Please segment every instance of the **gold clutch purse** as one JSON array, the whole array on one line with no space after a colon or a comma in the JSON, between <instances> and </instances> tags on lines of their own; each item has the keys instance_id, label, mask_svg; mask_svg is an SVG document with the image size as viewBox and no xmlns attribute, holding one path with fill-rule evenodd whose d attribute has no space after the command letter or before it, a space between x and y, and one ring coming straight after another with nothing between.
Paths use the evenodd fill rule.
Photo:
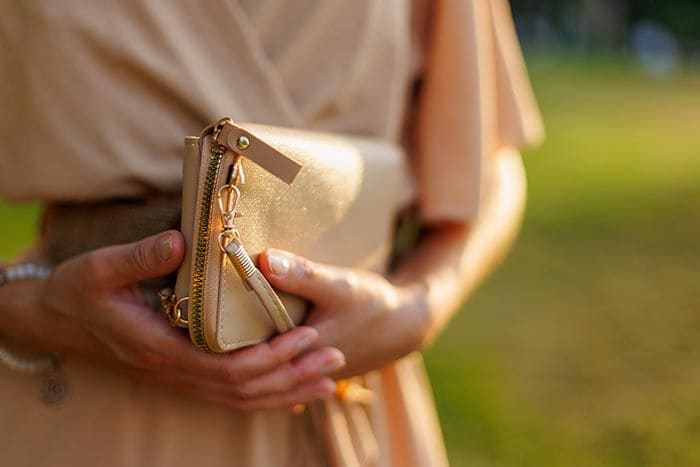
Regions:
<instances>
[{"instance_id":1,"label":"gold clutch purse","mask_svg":"<svg viewBox=\"0 0 700 467\"><path fill-rule=\"evenodd\" d=\"M188 328L193 343L206 352L226 352L267 340L276 332L282 332L303 321L306 305L301 299L274 291L256 266L257 255L266 248L271 247L290 251L316 261L383 272L390 252L395 216L399 209L412 198L412 186L404 154L398 146L372 140L269 126L235 123L229 119L223 119L204 130L200 137L186 137L183 170L183 202L181 228L186 240L186 257L178 272L175 293L160 296L172 324Z\"/></svg>"}]
</instances>

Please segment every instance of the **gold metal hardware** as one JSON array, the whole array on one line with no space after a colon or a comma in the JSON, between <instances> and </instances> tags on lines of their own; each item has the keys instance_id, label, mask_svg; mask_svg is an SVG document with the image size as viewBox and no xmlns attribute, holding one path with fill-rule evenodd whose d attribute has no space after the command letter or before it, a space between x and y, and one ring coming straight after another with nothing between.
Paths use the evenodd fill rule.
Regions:
<instances>
[{"instance_id":1,"label":"gold metal hardware","mask_svg":"<svg viewBox=\"0 0 700 467\"><path fill-rule=\"evenodd\" d=\"M162 308L169 320L171 325L182 328L186 328L189 327L189 322L186 317L186 312L183 312L181 307L185 302L189 301L189 297L185 297L177 299L176 295L167 290L163 290L158 292Z\"/></svg>"},{"instance_id":2,"label":"gold metal hardware","mask_svg":"<svg viewBox=\"0 0 700 467\"><path fill-rule=\"evenodd\" d=\"M66 377L60 366L60 362L55 358L53 368L48 374L43 377L38 385L38 394L39 398L44 404L51 405L55 405L60 404L66 400L69 391L68 382Z\"/></svg>"},{"instance_id":3,"label":"gold metal hardware","mask_svg":"<svg viewBox=\"0 0 700 467\"><path fill-rule=\"evenodd\" d=\"M213 143L217 146L221 146L222 145L218 142L218 138L223 128L226 123L231 123L233 122L231 118L226 117L222 118L216 122L213 128L212 135L212 139Z\"/></svg>"},{"instance_id":4,"label":"gold metal hardware","mask_svg":"<svg viewBox=\"0 0 700 467\"><path fill-rule=\"evenodd\" d=\"M243 168L242 161L241 163L242 156L237 153L234 157L233 168L230 179L227 183L232 185L237 186L245 183L245 176Z\"/></svg>"},{"instance_id":5,"label":"gold metal hardware","mask_svg":"<svg viewBox=\"0 0 700 467\"><path fill-rule=\"evenodd\" d=\"M227 245L234 239L239 239L239 233L234 224L235 218L243 216L237 209L238 204L240 197L240 191L234 184L226 184L219 189L218 194L218 204L220 212L222 225L222 230L218 236L218 241L221 249L225 254Z\"/></svg>"},{"instance_id":6,"label":"gold metal hardware","mask_svg":"<svg viewBox=\"0 0 700 467\"><path fill-rule=\"evenodd\" d=\"M239 150L246 150L250 145L250 141L248 137L244 135L241 135L237 138L236 145Z\"/></svg>"},{"instance_id":7,"label":"gold metal hardware","mask_svg":"<svg viewBox=\"0 0 700 467\"><path fill-rule=\"evenodd\" d=\"M339 380L336 383L335 397L341 402L348 401L354 402L365 405L371 404L375 397L374 392L364 387L355 381L347 379Z\"/></svg>"},{"instance_id":8,"label":"gold metal hardware","mask_svg":"<svg viewBox=\"0 0 700 467\"><path fill-rule=\"evenodd\" d=\"M210 228L213 198L215 194L215 185L218 178L226 149L215 141L216 136L220 133L220 127L217 133L217 128L224 124L228 119L221 119L215 127L211 147L211 155L205 176L203 193L201 198L200 210L201 214L199 224L197 228L196 239L194 247L195 260L193 265L192 278L190 314L190 328L196 344L200 349L206 352L211 352L204 335L202 314L206 276L205 272L209 251Z\"/></svg>"},{"instance_id":9,"label":"gold metal hardware","mask_svg":"<svg viewBox=\"0 0 700 467\"><path fill-rule=\"evenodd\" d=\"M236 186L229 184L220 187L217 195L218 203L222 218L222 225L225 230L234 229L234 219L242 216L242 214L236 210L240 197L240 191Z\"/></svg>"},{"instance_id":10,"label":"gold metal hardware","mask_svg":"<svg viewBox=\"0 0 700 467\"><path fill-rule=\"evenodd\" d=\"M244 281L253 276L257 269L250 256L245 249L238 238L233 238L229 243L224 251L227 253L230 260L238 274Z\"/></svg>"}]
</instances>

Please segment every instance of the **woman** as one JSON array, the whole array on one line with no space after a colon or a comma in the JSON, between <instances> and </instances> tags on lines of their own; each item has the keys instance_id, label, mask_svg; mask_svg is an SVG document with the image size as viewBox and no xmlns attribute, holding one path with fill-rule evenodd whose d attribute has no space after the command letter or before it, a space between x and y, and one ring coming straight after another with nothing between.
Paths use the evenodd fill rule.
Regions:
<instances>
[{"instance_id":1,"label":"woman","mask_svg":"<svg viewBox=\"0 0 700 467\"><path fill-rule=\"evenodd\" d=\"M59 354L68 392L62 404L46 405L30 390L37 379L2 368L0 418L14 421L3 427L2 453L9 465L356 465L409 466L446 465L445 454L417 351L439 333L455 310L505 252L514 237L523 205L524 182L519 155L511 148L539 139L541 130L505 1L373 2L252 0L209 4L69 2L6 2L0 19L3 110L4 151L0 155L0 190L8 199L39 200L46 205L40 244L30 261L47 258L56 265L49 278L7 282L0 289L3 346L14 350ZM149 297L137 285L175 272L183 258L185 244L177 231L167 229L177 217L180 140L224 114L240 120L404 141L415 175L424 234L390 277L315 263L287 252L266 251L259 265L275 288L305 297L315 305L306 324L259 345L223 356L202 354L148 306ZM335 379L361 375L375 399L366 407L345 406L320 433L307 413L297 414L289 408L335 394Z\"/></svg>"}]
</instances>

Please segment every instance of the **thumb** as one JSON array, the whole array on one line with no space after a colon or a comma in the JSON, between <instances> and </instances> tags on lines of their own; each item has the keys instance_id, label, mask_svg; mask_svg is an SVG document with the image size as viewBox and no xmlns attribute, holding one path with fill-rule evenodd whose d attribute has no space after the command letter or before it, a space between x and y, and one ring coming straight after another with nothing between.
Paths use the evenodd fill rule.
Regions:
<instances>
[{"instance_id":1,"label":"thumb","mask_svg":"<svg viewBox=\"0 0 700 467\"><path fill-rule=\"evenodd\" d=\"M344 277L337 268L323 264L317 263L289 252L273 249L268 249L259 256L259 265L262 272L275 288L307 299L319 305L329 305L349 299L349 281L343 279Z\"/></svg>"},{"instance_id":2,"label":"thumb","mask_svg":"<svg viewBox=\"0 0 700 467\"><path fill-rule=\"evenodd\" d=\"M183 258L185 248L184 239L179 231L169 231L133 243L106 247L86 254L82 258L84 278L92 283L96 288L106 290L113 290L126 285L167 275L177 270Z\"/></svg>"}]
</instances>

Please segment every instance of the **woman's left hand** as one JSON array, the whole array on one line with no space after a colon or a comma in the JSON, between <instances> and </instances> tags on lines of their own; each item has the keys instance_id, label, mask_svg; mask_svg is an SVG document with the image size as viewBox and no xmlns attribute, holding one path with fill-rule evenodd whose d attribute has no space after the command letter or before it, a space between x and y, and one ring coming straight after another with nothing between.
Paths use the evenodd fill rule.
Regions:
<instances>
[{"instance_id":1,"label":"woman's left hand","mask_svg":"<svg viewBox=\"0 0 700 467\"><path fill-rule=\"evenodd\" d=\"M302 297L313 303L304 324L316 328L320 336L316 344L320 346L332 346L340 349L345 355L347 365L334 377L343 378L358 375L377 369L420 348L428 328L427 308L421 289L396 286L380 275L366 271L336 267L317 263L288 252L270 249L261 254L259 263L262 271L276 289Z\"/></svg>"}]
</instances>

